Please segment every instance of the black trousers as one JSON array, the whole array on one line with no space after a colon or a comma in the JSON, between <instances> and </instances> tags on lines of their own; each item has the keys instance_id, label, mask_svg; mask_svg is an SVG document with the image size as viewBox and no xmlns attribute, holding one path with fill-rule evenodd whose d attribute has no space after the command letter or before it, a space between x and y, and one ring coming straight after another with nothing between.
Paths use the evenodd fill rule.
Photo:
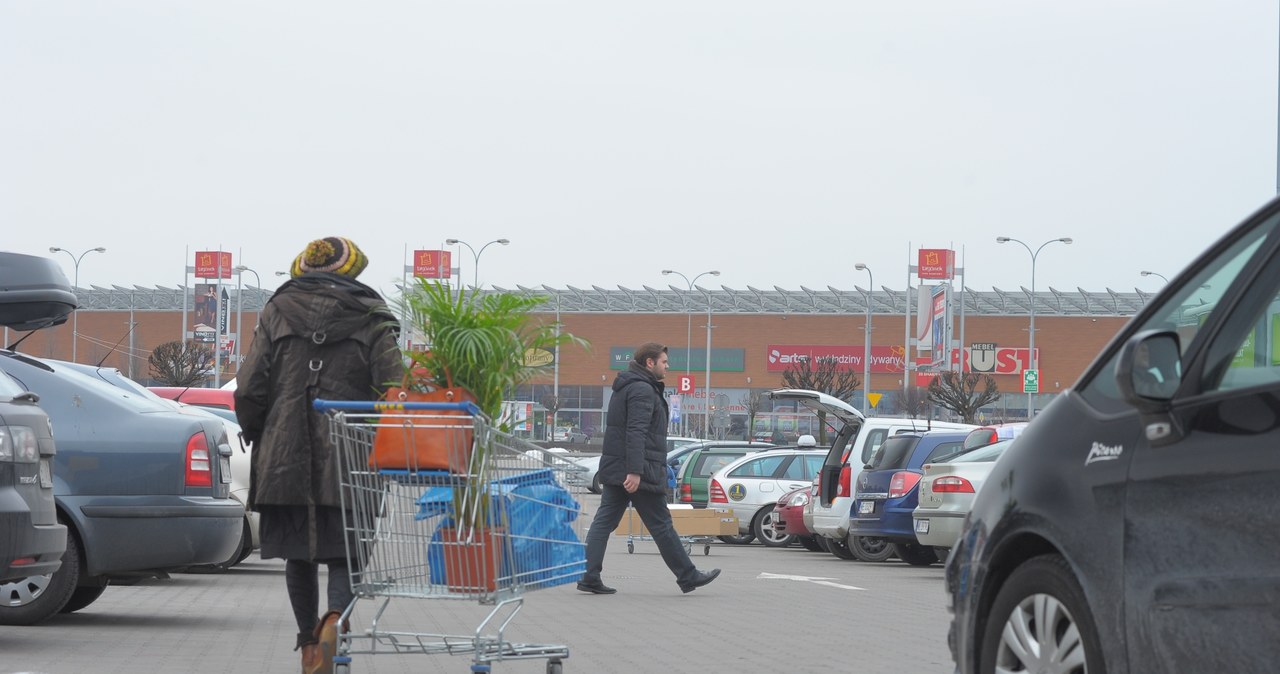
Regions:
<instances>
[{"instance_id":1,"label":"black trousers","mask_svg":"<svg viewBox=\"0 0 1280 674\"><path fill-rule=\"evenodd\" d=\"M698 571L685 549L675 529L663 494L642 490L629 494L621 485L603 485L600 504L587 535L586 558L586 570L581 581L590 584L599 583L608 540L621 521L629 504L633 506L656 544L665 563L675 576L678 583L684 585L696 579Z\"/></svg>"}]
</instances>

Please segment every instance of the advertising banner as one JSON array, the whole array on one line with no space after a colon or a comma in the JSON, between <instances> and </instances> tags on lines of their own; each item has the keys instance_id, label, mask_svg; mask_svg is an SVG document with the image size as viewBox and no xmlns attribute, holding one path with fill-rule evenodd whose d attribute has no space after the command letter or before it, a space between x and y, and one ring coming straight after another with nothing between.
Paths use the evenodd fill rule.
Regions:
<instances>
[{"instance_id":1,"label":"advertising banner","mask_svg":"<svg viewBox=\"0 0 1280 674\"><path fill-rule=\"evenodd\" d=\"M670 416L670 423L680 423L682 418L681 409L681 395L677 394L673 394L669 396L668 401Z\"/></svg>"},{"instance_id":2,"label":"advertising banner","mask_svg":"<svg viewBox=\"0 0 1280 674\"><path fill-rule=\"evenodd\" d=\"M922 284L917 288L916 325L915 338L918 352L932 349L932 322L931 318L932 298L932 289Z\"/></svg>"},{"instance_id":3,"label":"advertising banner","mask_svg":"<svg viewBox=\"0 0 1280 674\"><path fill-rule=\"evenodd\" d=\"M212 335L217 324L218 312L218 301L217 284L195 284L194 319L194 325L193 332L198 333L206 330ZM207 341L214 341L211 336Z\"/></svg>"},{"instance_id":4,"label":"advertising banner","mask_svg":"<svg viewBox=\"0 0 1280 674\"><path fill-rule=\"evenodd\" d=\"M839 370L863 371L864 345L767 345L766 350L766 370L770 372L783 372L802 362L814 363L820 358L835 358ZM870 372L875 373L898 373L903 371L905 364L905 348L899 345L881 346L872 345L871 350Z\"/></svg>"},{"instance_id":5,"label":"advertising banner","mask_svg":"<svg viewBox=\"0 0 1280 674\"><path fill-rule=\"evenodd\" d=\"M944 284L933 287L932 294L930 315L931 331L931 340L933 360L935 364L945 364L947 357L947 336L949 331L948 296L949 287Z\"/></svg>"},{"instance_id":6,"label":"advertising banner","mask_svg":"<svg viewBox=\"0 0 1280 674\"><path fill-rule=\"evenodd\" d=\"M995 374L1006 375L1019 374L1031 367L1030 351L1026 348L1008 347L1000 347L993 343L972 343L969 347L953 355L953 364L963 370L984 374ZM1039 360L1039 349L1035 349ZM1039 361L1039 365L1043 368L1043 362Z\"/></svg>"},{"instance_id":7,"label":"advertising banner","mask_svg":"<svg viewBox=\"0 0 1280 674\"><path fill-rule=\"evenodd\" d=\"M215 251L199 251L195 253L194 275L198 278L218 278L220 273L222 279L231 279L233 266L231 252Z\"/></svg>"},{"instance_id":8,"label":"advertising banner","mask_svg":"<svg viewBox=\"0 0 1280 674\"><path fill-rule=\"evenodd\" d=\"M418 278L441 279L451 277L451 251L445 250L414 250L413 276Z\"/></svg>"},{"instance_id":9,"label":"advertising banner","mask_svg":"<svg viewBox=\"0 0 1280 674\"><path fill-rule=\"evenodd\" d=\"M949 249L919 249L918 256L917 274L920 279L937 280L949 280L954 278L954 251Z\"/></svg>"},{"instance_id":10,"label":"advertising banner","mask_svg":"<svg viewBox=\"0 0 1280 674\"><path fill-rule=\"evenodd\" d=\"M691 362L686 366L686 349L678 347L668 346L669 367L671 371L691 370L695 372L703 372L706 368L705 349L696 348L691 350L688 358ZM711 370L723 372L741 372L745 370L745 349L713 348L711 352ZM610 347L610 362L609 366L611 370L622 370L627 369L635 347Z\"/></svg>"}]
</instances>

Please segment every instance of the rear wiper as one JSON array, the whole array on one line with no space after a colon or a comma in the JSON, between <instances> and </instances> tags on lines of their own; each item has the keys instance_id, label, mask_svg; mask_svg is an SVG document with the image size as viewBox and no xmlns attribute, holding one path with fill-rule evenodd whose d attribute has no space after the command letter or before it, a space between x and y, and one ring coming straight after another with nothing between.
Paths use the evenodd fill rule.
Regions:
<instances>
[{"instance_id":1,"label":"rear wiper","mask_svg":"<svg viewBox=\"0 0 1280 674\"><path fill-rule=\"evenodd\" d=\"M11 400L34 403L38 403L39 399L39 395L30 391L26 391L14 397Z\"/></svg>"}]
</instances>

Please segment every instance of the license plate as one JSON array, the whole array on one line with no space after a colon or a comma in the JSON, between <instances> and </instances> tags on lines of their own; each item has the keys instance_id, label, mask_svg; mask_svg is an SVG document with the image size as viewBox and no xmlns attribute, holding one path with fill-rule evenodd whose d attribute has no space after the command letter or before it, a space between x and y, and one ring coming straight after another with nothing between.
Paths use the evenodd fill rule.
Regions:
<instances>
[{"instance_id":1,"label":"license plate","mask_svg":"<svg viewBox=\"0 0 1280 674\"><path fill-rule=\"evenodd\" d=\"M870 514L874 512L875 506L874 501L863 501L859 503L859 514Z\"/></svg>"},{"instance_id":2,"label":"license plate","mask_svg":"<svg viewBox=\"0 0 1280 674\"><path fill-rule=\"evenodd\" d=\"M220 477L220 481L225 484L229 484L232 480L230 461L229 457L224 457L220 456L219 459Z\"/></svg>"},{"instance_id":3,"label":"license plate","mask_svg":"<svg viewBox=\"0 0 1280 674\"><path fill-rule=\"evenodd\" d=\"M916 533L923 534L929 533L929 527L930 523L929 520L915 520L915 529Z\"/></svg>"}]
</instances>

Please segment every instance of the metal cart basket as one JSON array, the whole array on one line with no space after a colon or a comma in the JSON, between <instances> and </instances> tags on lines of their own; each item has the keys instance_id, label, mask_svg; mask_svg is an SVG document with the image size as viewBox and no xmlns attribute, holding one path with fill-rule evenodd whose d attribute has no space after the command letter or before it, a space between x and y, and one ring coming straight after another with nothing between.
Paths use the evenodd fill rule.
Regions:
<instances>
[{"instance_id":1,"label":"metal cart basket","mask_svg":"<svg viewBox=\"0 0 1280 674\"><path fill-rule=\"evenodd\" d=\"M585 569L585 526L580 514L581 480L566 480L567 473L583 470L578 465L495 428L471 403L389 403L316 400L315 407L326 413L338 458L338 474L354 600L343 613L340 625L348 623L359 600L376 600L371 623L364 630L350 629L339 636L334 672L349 673L353 656L384 653L471 654L471 672L489 672L492 661L547 658L547 672L560 673L570 650L564 645L512 643L506 639L506 629L522 605L525 592L578 581ZM386 625L386 610L392 598L471 601L494 607L470 633L444 634L397 631ZM423 467L425 449L445 442L450 469Z\"/></svg>"}]
</instances>

